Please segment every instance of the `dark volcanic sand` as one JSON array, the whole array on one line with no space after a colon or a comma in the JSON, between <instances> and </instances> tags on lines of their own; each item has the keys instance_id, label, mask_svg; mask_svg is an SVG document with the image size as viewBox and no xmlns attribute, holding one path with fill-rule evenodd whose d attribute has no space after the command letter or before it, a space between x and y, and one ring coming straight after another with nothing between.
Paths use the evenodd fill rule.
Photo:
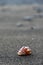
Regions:
<instances>
[{"instance_id":1,"label":"dark volcanic sand","mask_svg":"<svg viewBox=\"0 0 43 65\"><path fill-rule=\"evenodd\" d=\"M39 18L35 19L30 23L26 21L24 21L21 19L23 16L30 15L36 13L36 12L32 10L32 6L28 6L26 10L26 8L23 9L22 7L23 7L22 5L21 9L20 9L16 7L17 12L15 13L14 14L15 10L13 12L11 11L8 15L4 9L3 13L0 13L0 65L43 65L43 18ZM27 56L18 56L17 53L18 49L20 49L23 45L28 46L32 49L32 54ZM19 22L23 23L24 26L22 27L18 27L17 28L16 23ZM31 29L31 26L34 26L32 25L36 26L36 29Z\"/></svg>"}]
</instances>

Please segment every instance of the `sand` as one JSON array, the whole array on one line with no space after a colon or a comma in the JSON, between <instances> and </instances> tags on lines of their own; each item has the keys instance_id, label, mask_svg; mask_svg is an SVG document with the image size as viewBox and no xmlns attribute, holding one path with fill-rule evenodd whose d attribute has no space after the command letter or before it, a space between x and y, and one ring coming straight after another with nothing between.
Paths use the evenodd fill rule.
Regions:
<instances>
[{"instance_id":1,"label":"sand","mask_svg":"<svg viewBox=\"0 0 43 65\"><path fill-rule=\"evenodd\" d=\"M38 17L39 18L35 18L31 21L24 21L23 18L25 16L30 16L36 14L37 14L37 12L33 10L33 6L35 5L22 5L18 6L14 5L16 6L0 6L0 65L43 65L43 16L42 18ZM17 53L18 49L19 49L23 46L25 46L23 45L28 46L32 49L32 54L28 56L18 56ZM23 26L19 27L16 25L19 23L23 24Z\"/></svg>"}]
</instances>

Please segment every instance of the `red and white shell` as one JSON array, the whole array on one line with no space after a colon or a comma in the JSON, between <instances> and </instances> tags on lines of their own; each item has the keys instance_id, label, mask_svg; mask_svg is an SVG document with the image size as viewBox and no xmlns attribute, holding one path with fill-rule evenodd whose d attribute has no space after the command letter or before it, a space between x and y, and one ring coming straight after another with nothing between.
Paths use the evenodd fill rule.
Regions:
<instances>
[{"instance_id":1,"label":"red and white shell","mask_svg":"<svg viewBox=\"0 0 43 65\"><path fill-rule=\"evenodd\" d=\"M19 51L16 53L21 56L24 55L29 55L33 52L31 50L28 46L25 46L21 47Z\"/></svg>"}]
</instances>

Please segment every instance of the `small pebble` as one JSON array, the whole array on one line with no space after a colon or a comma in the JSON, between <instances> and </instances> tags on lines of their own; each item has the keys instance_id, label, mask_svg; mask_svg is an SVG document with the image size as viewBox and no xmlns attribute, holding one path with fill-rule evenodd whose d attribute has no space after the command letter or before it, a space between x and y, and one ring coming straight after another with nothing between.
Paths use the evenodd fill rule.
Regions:
<instances>
[{"instance_id":1,"label":"small pebble","mask_svg":"<svg viewBox=\"0 0 43 65\"><path fill-rule=\"evenodd\" d=\"M23 24L19 22L15 25L18 27L23 27Z\"/></svg>"},{"instance_id":2,"label":"small pebble","mask_svg":"<svg viewBox=\"0 0 43 65\"><path fill-rule=\"evenodd\" d=\"M32 21L33 20L33 16L26 16L22 19L25 21Z\"/></svg>"}]
</instances>

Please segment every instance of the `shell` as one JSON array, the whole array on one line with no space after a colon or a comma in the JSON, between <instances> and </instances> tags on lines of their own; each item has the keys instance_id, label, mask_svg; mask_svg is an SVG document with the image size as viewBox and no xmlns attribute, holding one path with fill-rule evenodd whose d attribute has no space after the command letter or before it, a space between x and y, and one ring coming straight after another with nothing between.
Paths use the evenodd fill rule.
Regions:
<instances>
[{"instance_id":1,"label":"shell","mask_svg":"<svg viewBox=\"0 0 43 65\"><path fill-rule=\"evenodd\" d=\"M20 56L25 55L29 55L33 52L31 50L28 46L24 46L20 48L20 50L16 53Z\"/></svg>"}]
</instances>

